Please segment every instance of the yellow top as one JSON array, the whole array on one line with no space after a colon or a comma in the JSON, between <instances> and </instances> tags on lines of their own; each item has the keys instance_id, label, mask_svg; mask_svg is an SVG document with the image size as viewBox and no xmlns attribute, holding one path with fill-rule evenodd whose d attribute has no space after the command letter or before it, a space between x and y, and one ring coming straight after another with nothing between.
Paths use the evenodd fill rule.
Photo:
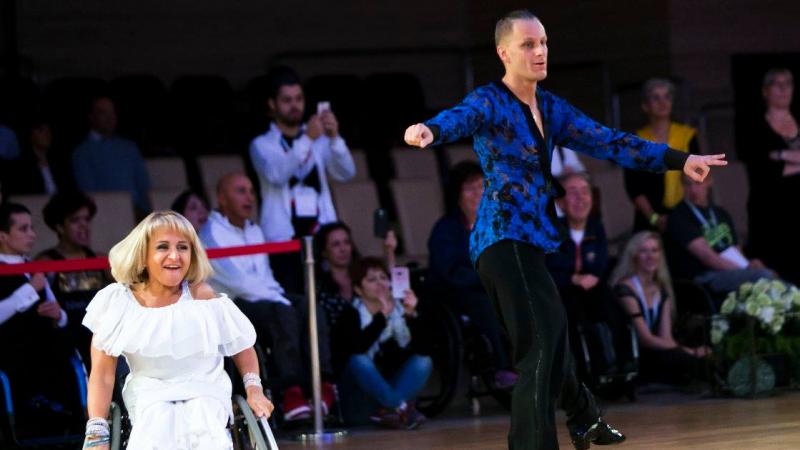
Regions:
<instances>
[{"instance_id":1,"label":"yellow top","mask_svg":"<svg viewBox=\"0 0 800 450\"><path fill-rule=\"evenodd\" d=\"M681 181L681 172L676 170L664 172L664 191L663 204L667 209L671 209L683 199L683 191ZM692 127L678 123L672 122L668 133L667 145L673 149L685 152L689 152L689 143L696 134L696 129ZM645 140L655 141L655 137L649 125L637 131L637 135Z\"/></svg>"}]
</instances>

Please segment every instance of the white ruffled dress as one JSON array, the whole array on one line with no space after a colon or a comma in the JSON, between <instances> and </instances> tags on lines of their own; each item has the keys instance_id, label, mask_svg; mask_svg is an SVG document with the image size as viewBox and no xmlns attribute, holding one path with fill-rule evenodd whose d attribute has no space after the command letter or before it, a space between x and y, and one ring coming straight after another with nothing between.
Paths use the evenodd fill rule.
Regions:
<instances>
[{"instance_id":1,"label":"white ruffled dress","mask_svg":"<svg viewBox=\"0 0 800 450\"><path fill-rule=\"evenodd\" d=\"M128 446L128 450L219 450L233 448L227 426L232 415L231 404L232 388L230 379L223 367L223 357L236 354L254 345L256 337L253 325L225 294L211 300L194 300L186 283L179 301L166 307L150 308L140 305L126 285L114 283L99 291L88 306L83 324L93 332L93 346L112 356L124 356L130 368L123 390L123 398L133 426Z\"/></svg>"}]
</instances>

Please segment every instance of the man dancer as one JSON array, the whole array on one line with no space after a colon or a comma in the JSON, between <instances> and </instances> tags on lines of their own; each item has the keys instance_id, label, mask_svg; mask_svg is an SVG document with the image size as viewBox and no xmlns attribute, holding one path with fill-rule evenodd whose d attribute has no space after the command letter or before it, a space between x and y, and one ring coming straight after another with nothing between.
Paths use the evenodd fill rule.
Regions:
<instances>
[{"instance_id":1,"label":"man dancer","mask_svg":"<svg viewBox=\"0 0 800 450\"><path fill-rule=\"evenodd\" d=\"M424 147L471 136L485 174L485 190L471 238L471 258L512 340L514 363L521 376L512 395L512 421L508 441L510 449L558 449L554 409L557 396L568 415L567 422L573 444L578 449L588 448L592 444L610 444L623 441L625 437L602 420L592 394L576 379L573 360L567 344L566 316L556 288L544 265L544 255L557 249L561 240L552 200L561 190L549 171L553 145L565 146L596 158L612 160L625 167L653 171L682 169L691 179L702 180L713 165L725 165L724 155L704 156L690 155L603 126L588 118L568 103L536 85L547 76L547 37L542 23L529 11L515 11L498 21L495 31L496 50L506 70L503 79L477 89L460 104L421 124L413 125L406 130L405 139L409 145Z\"/></svg>"}]
</instances>

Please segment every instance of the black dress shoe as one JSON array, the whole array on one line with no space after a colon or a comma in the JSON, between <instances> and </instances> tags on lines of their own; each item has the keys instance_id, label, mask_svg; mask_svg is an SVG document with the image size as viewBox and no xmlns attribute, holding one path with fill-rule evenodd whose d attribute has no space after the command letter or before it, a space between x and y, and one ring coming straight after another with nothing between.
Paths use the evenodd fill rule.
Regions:
<instances>
[{"instance_id":1,"label":"black dress shoe","mask_svg":"<svg viewBox=\"0 0 800 450\"><path fill-rule=\"evenodd\" d=\"M621 443L627 438L620 432L604 422L600 417L599 420L587 428L586 427L571 429L570 434L573 445L576 450L584 450L589 449L592 443L599 445L607 445Z\"/></svg>"}]
</instances>

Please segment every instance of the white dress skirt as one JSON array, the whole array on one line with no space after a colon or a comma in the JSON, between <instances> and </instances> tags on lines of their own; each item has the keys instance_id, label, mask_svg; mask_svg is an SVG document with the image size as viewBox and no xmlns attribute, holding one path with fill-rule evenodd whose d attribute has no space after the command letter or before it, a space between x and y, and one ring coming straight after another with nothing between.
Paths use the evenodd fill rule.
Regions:
<instances>
[{"instance_id":1,"label":"white dress skirt","mask_svg":"<svg viewBox=\"0 0 800 450\"><path fill-rule=\"evenodd\" d=\"M256 337L254 327L226 295L208 300L194 300L185 282L180 300L172 305L158 308L143 307L136 301L129 287L116 282L98 292L87 308L83 324L94 333L92 345L112 356L123 356L131 369L123 388L123 399L133 426L128 446L129 450L225 450L233 448L227 426L232 416L231 399L232 391L231 382L223 367L223 357L236 354L254 345Z\"/></svg>"}]
</instances>

